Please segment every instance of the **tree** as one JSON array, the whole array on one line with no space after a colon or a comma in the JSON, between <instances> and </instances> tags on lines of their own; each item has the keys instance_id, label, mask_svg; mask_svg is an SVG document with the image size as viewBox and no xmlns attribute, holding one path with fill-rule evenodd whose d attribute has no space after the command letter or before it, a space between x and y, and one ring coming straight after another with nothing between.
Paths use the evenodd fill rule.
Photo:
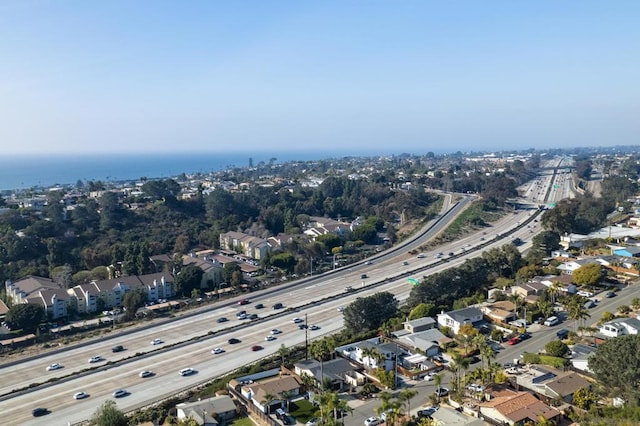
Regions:
<instances>
[{"instance_id":1,"label":"tree","mask_svg":"<svg viewBox=\"0 0 640 426\"><path fill-rule=\"evenodd\" d=\"M281 345L278 350L278 354L280 355L281 359L281 365L282 367L285 363L286 357L289 355L290 351L290 350L286 345L282 344Z\"/></svg>"},{"instance_id":2,"label":"tree","mask_svg":"<svg viewBox=\"0 0 640 426\"><path fill-rule=\"evenodd\" d=\"M132 290L125 292L123 299L123 305L125 309L125 317L128 321L134 318L138 308L142 307L147 299L146 293L142 289L138 290Z\"/></svg>"},{"instance_id":3,"label":"tree","mask_svg":"<svg viewBox=\"0 0 640 426\"><path fill-rule=\"evenodd\" d=\"M574 393L573 398L573 403L578 407L585 410L589 410L597 401L598 399L596 394L588 388L580 388Z\"/></svg>"},{"instance_id":4,"label":"tree","mask_svg":"<svg viewBox=\"0 0 640 426\"><path fill-rule=\"evenodd\" d=\"M384 322L395 316L397 312L398 301L390 292L380 292L371 296L359 298L346 307L343 313L345 328L352 333L359 333L378 329Z\"/></svg>"},{"instance_id":5,"label":"tree","mask_svg":"<svg viewBox=\"0 0 640 426\"><path fill-rule=\"evenodd\" d=\"M176 287L176 292L187 298L191 293L193 289L201 288L200 287L202 279L203 273L202 269L196 266L192 265L187 265L177 274L174 280L174 283Z\"/></svg>"},{"instance_id":6,"label":"tree","mask_svg":"<svg viewBox=\"0 0 640 426\"><path fill-rule=\"evenodd\" d=\"M608 389L610 394L616 394L620 396L632 405L637 405L640 398L640 335L625 335L608 340L598 347L597 351L588 359L588 366L594 373L599 382Z\"/></svg>"},{"instance_id":7,"label":"tree","mask_svg":"<svg viewBox=\"0 0 640 426\"><path fill-rule=\"evenodd\" d=\"M580 286L586 286L591 287L595 285L601 281L602 277L602 269L600 264L596 263L589 263L582 266L575 270L572 275L572 279L574 283Z\"/></svg>"},{"instance_id":8,"label":"tree","mask_svg":"<svg viewBox=\"0 0 640 426\"><path fill-rule=\"evenodd\" d=\"M548 342L545 346L545 350L546 354L551 356L558 357L563 357L569 350L568 346L560 340L555 340Z\"/></svg>"},{"instance_id":9,"label":"tree","mask_svg":"<svg viewBox=\"0 0 640 426\"><path fill-rule=\"evenodd\" d=\"M410 402L418 393L417 391L412 389L407 388L400 391L398 398L407 408L406 407L407 417L411 416L410 415L410 409L411 407Z\"/></svg>"},{"instance_id":10,"label":"tree","mask_svg":"<svg viewBox=\"0 0 640 426\"><path fill-rule=\"evenodd\" d=\"M233 277L233 273L236 271L241 271L240 265L238 263L234 262L228 262L224 264L222 271L222 277L225 283L231 283Z\"/></svg>"},{"instance_id":11,"label":"tree","mask_svg":"<svg viewBox=\"0 0 640 426\"><path fill-rule=\"evenodd\" d=\"M273 394L267 393L264 396L262 401L260 401L261 405L266 405L267 413L269 415L270 415L270 411L271 403L275 400L275 396Z\"/></svg>"},{"instance_id":12,"label":"tree","mask_svg":"<svg viewBox=\"0 0 640 426\"><path fill-rule=\"evenodd\" d=\"M128 426L128 421L124 413L117 408L116 403L112 400L107 400L97 409L92 418L91 423L97 426Z\"/></svg>"},{"instance_id":13,"label":"tree","mask_svg":"<svg viewBox=\"0 0 640 426\"><path fill-rule=\"evenodd\" d=\"M42 306L35 304L27 303L29 304L17 304L12 306L8 311L5 319L10 328L15 329L20 329L27 333L31 333L35 331L40 323L45 317L45 312Z\"/></svg>"},{"instance_id":14,"label":"tree","mask_svg":"<svg viewBox=\"0 0 640 426\"><path fill-rule=\"evenodd\" d=\"M420 303L410 311L408 319L412 320L434 315L436 311L436 306L430 303Z\"/></svg>"}]
</instances>

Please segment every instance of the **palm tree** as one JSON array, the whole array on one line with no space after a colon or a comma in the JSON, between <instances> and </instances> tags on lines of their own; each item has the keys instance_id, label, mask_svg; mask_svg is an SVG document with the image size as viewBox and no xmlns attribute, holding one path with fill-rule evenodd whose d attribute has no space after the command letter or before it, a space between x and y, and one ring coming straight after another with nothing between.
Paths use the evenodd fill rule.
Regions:
<instances>
[{"instance_id":1,"label":"palm tree","mask_svg":"<svg viewBox=\"0 0 640 426\"><path fill-rule=\"evenodd\" d=\"M523 303L523 298L517 293L512 293L508 298L514 305L514 313L516 317L517 320L518 318L518 312L521 307Z\"/></svg>"},{"instance_id":2,"label":"palm tree","mask_svg":"<svg viewBox=\"0 0 640 426\"><path fill-rule=\"evenodd\" d=\"M439 399L440 391L443 379L443 375L442 373L438 373L433 376L434 378L434 384L436 388L436 394L437 400L439 403Z\"/></svg>"},{"instance_id":3,"label":"palm tree","mask_svg":"<svg viewBox=\"0 0 640 426\"><path fill-rule=\"evenodd\" d=\"M286 405L287 411L289 411L289 407L290 399L295 395L293 391L288 391L284 390L286 391L282 391L279 395L280 398L285 401Z\"/></svg>"},{"instance_id":4,"label":"palm tree","mask_svg":"<svg viewBox=\"0 0 640 426\"><path fill-rule=\"evenodd\" d=\"M278 350L278 353L281 357L281 365L284 365L286 357L289 355L290 351L284 344L281 344L281 345Z\"/></svg>"},{"instance_id":5,"label":"palm tree","mask_svg":"<svg viewBox=\"0 0 640 426\"><path fill-rule=\"evenodd\" d=\"M558 281L554 281L551 286L547 288L547 290L551 296L552 298L552 302L554 305L557 300L556 299L562 288L562 282Z\"/></svg>"},{"instance_id":6,"label":"palm tree","mask_svg":"<svg viewBox=\"0 0 640 426\"><path fill-rule=\"evenodd\" d=\"M457 334L456 339L460 345L464 350L464 357L468 356L468 352L469 348L473 345L473 342L474 336L469 334Z\"/></svg>"},{"instance_id":7,"label":"palm tree","mask_svg":"<svg viewBox=\"0 0 640 426\"><path fill-rule=\"evenodd\" d=\"M406 413L407 411L407 417L411 416L410 415L410 400L418 394L415 390L407 388L400 391L398 400L399 399L403 404L406 404L407 408Z\"/></svg>"},{"instance_id":8,"label":"palm tree","mask_svg":"<svg viewBox=\"0 0 640 426\"><path fill-rule=\"evenodd\" d=\"M270 409L271 403L275 400L275 396L269 393L265 394L261 403L263 405L267 404L266 405L267 410L267 414L270 415Z\"/></svg>"},{"instance_id":9,"label":"palm tree","mask_svg":"<svg viewBox=\"0 0 640 426\"><path fill-rule=\"evenodd\" d=\"M452 362L449 367L454 371L454 383L457 392L461 389L460 383L461 377L461 372L466 370L469 365L469 360L465 357L460 354L460 353L456 352L452 357Z\"/></svg>"},{"instance_id":10,"label":"palm tree","mask_svg":"<svg viewBox=\"0 0 640 426\"><path fill-rule=\"evenodd\" d=\"M568 318L577 321L573 326L575 332L577 322L585 322L583 321L591 316L580 299L576 298L569 304Z\"/></svg>"},{"instance_id":11,"label":"palm tree","mask_svg":"<svg viewBox=\"0 0 640 426\"><path fill-rule=\"evenodd\" d=\"M486 380L483 380L485 385L488 382L492 381L491 372L492 371L491 366L491 360L495 357L495 353L492 347L487 344L481 348L481 357L483 360L483 364L486 360L487 370L488 374L487 375Z\"/></svg>"}]
</instances>

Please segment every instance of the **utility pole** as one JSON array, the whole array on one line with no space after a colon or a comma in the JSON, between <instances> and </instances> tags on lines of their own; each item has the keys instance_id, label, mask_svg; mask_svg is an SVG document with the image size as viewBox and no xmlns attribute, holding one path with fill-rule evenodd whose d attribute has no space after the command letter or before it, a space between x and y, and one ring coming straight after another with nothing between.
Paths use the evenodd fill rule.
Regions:
<instances>
[{"instance_id":1,"label":"utility pole","mask_svg":"<svg viewBox=\"0 0 640 426\"><path fill-rule=\"evenodd\" d=\"M308 328L307 323L308 325L307 319L308 321L307 315L305 312L305 359L309 359L309 355L308 352L309 348L308 333Z\"/></svg>"}]
</instances>

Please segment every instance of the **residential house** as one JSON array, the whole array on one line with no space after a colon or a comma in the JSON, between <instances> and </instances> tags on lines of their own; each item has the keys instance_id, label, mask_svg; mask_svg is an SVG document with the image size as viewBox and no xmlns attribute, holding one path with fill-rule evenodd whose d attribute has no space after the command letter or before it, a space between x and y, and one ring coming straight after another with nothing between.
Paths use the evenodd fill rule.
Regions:
<instances>
[{"instance_id":1,"label":"residential house","mask_svg":"<svg viewBox=\"0 0 640 426\"><path fill-rule=\"evenodd\" d=\"M67 316L67 307L69 300L67 292L56 283L50 279L36 276L29 276L14 282L9 280L5 282L6 295L12 304L20 304L29 303L38 305L43 307L52 320Z\"/></svg>"},{"instance_id":2,"label":"residential house","mask_svg":"<svg viewBox=\"0 0 640 426\"><path fill-rule=\"evenodd\" d=\"M478 418L465 415L452 408L443 405L431 415L431 417L436 425L456 426L484 426L488 424Z\"/></svg>"},{"instance_id":3,"label":"residential house","mask_svg":"<svg viewBox=\"0 0 640 426\"><path fill-rule=\"evenodd\" d=\"M507 299L503 301L482 304L479 308L483 314L486 317L493 322L501 323L505 324L517 319L517 316L514 311L515 309L515 304Z\"/></svg>"},{"instance_id":4,"label":"residential house","mask_svg":"<svg viewBox=\"0 0 640 426\"><path fill-rule=\"evenodd\" d=\"M544 395L552 400L556 400L560 399L568 403L572 403L574 393L580 389L584 388L589 389L591 385L590 382L575 372L566 374L549 381L544 384Z\"/></svg>"},{"instance_id":5,"label":"residential house","mask_svg":"<svg viewBox=\"0 0 640 426\"><path fill-rule=\"evenodd\" d=\"M571 349L572 356L571 361L574 368L578 370L583 371L590 373L592 372L588 365L588 359L596 352L596 348L588 346L581 344L575 344Z\"/></svg>"},{"instance_id":6,"label":"residential house","mask_svg":"<svg viewBox=\"0 0 640 426\"><path fill-rule=\"evenodd\" d=\"M434 328L415 333L404 335L400 337L400 341L405 345L423 351L427 356L432 357L439 354L442 348L448 343L452 341L452 339L446 336L439 330Z\"/></svg>"},{"instance_id":7,"label":"residential house","mask_svg":"<svg viewBox=\"0 0 640 426\"><path fill-rule=\"evenodd\" d=\"M541 294L548 288L542 281L534 279L524 283L520 283L515 285L511 287L511 294L517 294L529 303L534 303Z\"/></svg>"},{"instance_id":8,"label":"residential house","mask_svg":"<svg viewBox=\"0 0 640 426\"><path fill-rule=\"evenodd\" d=\"M616 318L601 325L598 333L606 338L616 337L624 335L634 335L639 333L640 329L640 318L636 317L637 318Z\"/></svg>"},{"instance_id":9,"label":"residential house","mask_svg":"<svg viewBox=\"0 0 640 426\"><path fill-rule=\"evenodd\" d=\"M568 275L572 275L574 271L585 265L593 263L599 263L593 258L587 258L585 259L575 259L564 262L557 266L557 269L562 273Z\"/></svg>"},{"instance_id":10,"label":"residential house","mask_svg":"<svg viewBox=\"0 0 640 426\"><path fill-rule=\"evenodd\" d=\"M224 424L229 422L235 418L237 413L237 409L232 399L227 394L193 402L181 403L176 405L177 417L180 420L185 420L190 418L196 421L197 425L215 426L221 423Z\"/></svg>"},{"instance_id":11,"label":"residential house","mask_svg":"<svg viewBox=\"0 0 640 426\"><path fill-rule=\"evenodd\" d=\"M4 321L7 313L9 309L8 307L3 300L0 299L0 320Z\"/></svg>"},{"instance_id":12,"label":"residential house","mask_svg":"<svg viewBox=\"0 0 640 426\"><path fill-rule=\"evenodd\" d=\"M460 327L466 324L471 324L473 325L483 321L483 315L481 309L474 307L469 307L447 312L443 311L437 315L437 321L440 327L448 327L456 335L459 331Z\"/></svg>"},{"instance_id":13,"label":"residential house","mask_svg":"<svg viewBox=\"0 0 640 426\"><path fill-rule=\"evenodd\" d=\"M388 371L393 369L395 365L395 361L397 356L405 354L405 351L395 343L391 342L384 342L381 338L377 337L345 346L336 348L336 352L346 358L357 362L365 367L373 369L381 367Z\"/></svg>"},{"instance_id":14,"label":"residential house","mask_svg":"<svg viewBox=\"0 0 640 426\"><path fill-rule=\"evenodd\" d=\"M350 386L354 387L365 383L365 376L359 372L360 368L356 367L346 359L339 357L322 363L314 359L304 360L294 364L294 372L300 376L306 375L311 377L315 380L316 386L328 380L330 381L334 390L342 391Z\"/></svg>"},{"instance_id":15,"label":"residential house","mask_svg":"<svg viewBox=\"0 0 640 426\"><path fill-rule=\"evenodd\" d=\"M276 408L283 406L286 402L286 394L291 398L299 396L301 387L301 382L296 376L284 376L264 381L244 384L241 388L241 393L246 399L250 401L264 413L270 413ZM268 403L267 395L271 395L275 398Z\"/></svg>"},{"instance_id":16,"label":"residential house","mask_svg":"<svg viewBox=\"0 0 640 426\"><path fill-rule=\"evenodd\" d=\"M548 400L561 399L567 402L571 402L574 394L578 389L591 386L589 382L575 372L566 372L538 366L530 366L526 372L516 376L516 382L519 388L523 388L535 393Z\"/></svg>"},{"instance_id":17,"label":"residential house","mask_svg":"<svg viewBox=\"0 0 640 426\"><path fill-rule=\"evenodd\" d=\"M433 318L429 317L425 317L403 322L404 329L411 333L415 333L435 328L437 322Z\"/></svg>"},{"instance_id":18,"label":"residential house","mask_svg":"<svg viewBox=\"0 0 640 426\"><path fill-rule=\"evenodd\" d=\"M493 423L515 426L516 425L522 425L528 422L537 423L541 417L554 422L561 418L561 413L556 409L551 407L538 399L529 392L520 392L511 390L503 387L498 390L493 390L489 393L490 397L489 401L485 402L479 403L479 409L481 417Z\"/></svg>"},{"instance_id":19,"label":"residential house","mask_svg":"<svg viewBox=\"0 0 640 426\"><path fill-rule=\"evenodd\" d=\"M224 281L222 277L223 263L213 255L206 255L201 258L195 253L191 253L190 255L184 255L182 259L184 267L189 265L199 267L203 272L202 278L200 284L200 289L206 289L221 283ZM229 262L233 262L232 258Z\"/></svg>"},{"instance_id":20,"label":"residential house","mask_svg":"<svg viewBox=\"0 0 640 426\"><path fill-rule=\"evenodd\" d=\"M321 235L330 234L344 235L348 232L353 230L354 226L348 223L324 217L310 217L309 221L305 230L304 229L304 234L314 239Z\"/></svg>"}]
</instances>

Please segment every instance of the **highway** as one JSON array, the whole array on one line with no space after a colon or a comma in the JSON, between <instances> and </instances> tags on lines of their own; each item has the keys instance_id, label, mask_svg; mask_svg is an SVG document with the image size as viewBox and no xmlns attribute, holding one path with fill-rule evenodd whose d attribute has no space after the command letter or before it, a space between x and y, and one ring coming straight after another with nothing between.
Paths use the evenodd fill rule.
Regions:
<instances>
[{"instance_id":1,"label":"highway","mask_svg":"<svg viewBox=\"0 0 640 426\"><path fill-rule=\"evenodd\" d=\"M520 237L524 242L520 249L527 249L532 235L540 231L538 221L522 226L537 210L524 210L505 216L490 229L469 235L424 254L424 258L418 258L407 252L433 237L446 223L440 223L415 241L373 258L370 265L363 263L322 276L251 294L251 304L240 307L230 301L198 315L182 317L159 325L152 323L150 327L100 341L86 342L60 353L49 353L16 365L3 365L0 369L3 379L0 385L0 394L8 394L13 390L25 388L33 383L42 383L51 378L61 378L49 385L37 387L25 392L13 393L0 399L0 412L17 424L63 425L77 423L89 418L105 400L114 398L110 394L121 387L132 394L116 401L124 412L145 406L253 362L260 357L274 354L282 343L288 347L304 343L305 333L290 321L295 317L308 317L309 324L317 324L321 329L309 332L311 340L342 328L342 318L337 308L347 305L357 297L366 296L379 291L391 291L401 301L408 297L410 289L405 277L415 274L416 278L461 264L468 258L480 254L473 248L481 244L482 250L503 245L511 239L495 239L495 234L503 234L516 229L509 238ZM267 318L256 322L238 321L235 314L240 308ZM51 414L40 418L31 418L31 410L37 406L51 409ZM273 341L267 342L264 338L273 327L284 331ZM198 373L185 377L178 375L178 369L193 367ZM457 254L446 262L435 258L438 252ZM47 372L46 366L56 362L63 364L64 369ZM84 400L74 400L72 395L81 390L91 395ZM89 364L88 359L96 354L105 357L105 362ZM138 372L151 369L156 375L140 379ZM117 344L125 346L125 352L111 353L111 347ZM91 366L99 368L62 379L73 372L79 372ZM283 303L286 310L274 310L270 307L277 302ZM224 348L225 353L213 355L210 350L216 347ZM265 349L255 353L249 349L254 345L261 345ZM232 345L227 342L232 337L240 339L241 343ZM217 323L216 318L226 316L230 322ZM252 307L260 301L266 308L258 310ZM357 292L345 293L345 286L352 286ZM151 346L151 341L157 338L165 343ZM124 360L137 353L146 355ZM549 196L551 202L561 195ZM553 178L548 178L548 185L553 185ZM243 326L228 329L242 322ZM361 274L368 274L362 281ZM105 363L122 361L112 365Z\"/></svg>"}]
</instances>

